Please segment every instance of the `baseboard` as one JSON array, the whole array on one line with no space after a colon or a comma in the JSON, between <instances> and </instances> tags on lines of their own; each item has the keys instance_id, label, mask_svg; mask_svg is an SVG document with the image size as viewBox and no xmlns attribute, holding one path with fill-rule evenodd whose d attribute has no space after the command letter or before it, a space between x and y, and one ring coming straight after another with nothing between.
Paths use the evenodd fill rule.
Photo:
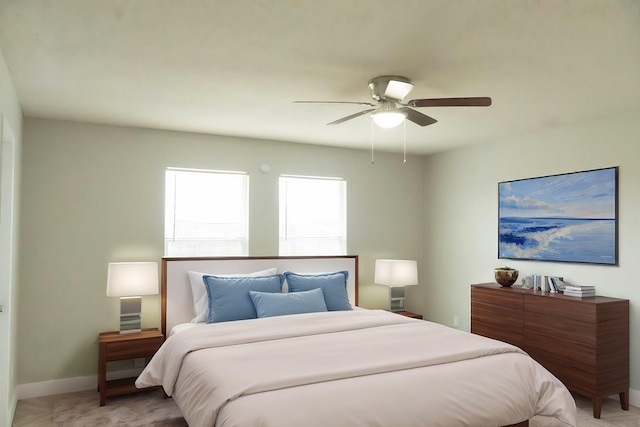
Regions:
<instances>
[{"instance_id":1,"label":"baseboard","mask_svg":"<svg viewBox=\"0 0 640 427\"><path fill-rule=\"evenodd\" d=\"M60 379L34 383L22 384L17 386L17 399L19 400L37 397L60 394L88 390L93 389L97 390L98 380L97 375ZM141 373L142 369L133 369L110 372L107 375L107 380L117 379L137 376Z\"/></svg>"},{"instance_id":2,"label":"baseboard","mask_svg":"<svg viewBox=\"0 0 640 427\"><path fill-rule=\"evenodd\" d=\"M629 400L630 405L632 405L636 407L640 407L640 391L638 390L630 389L629 394Z\"/></svg>"},{"instance_id":3,"label":"baseboard","mask_svg":"<svg viewBox=\"0 0 640 427\"><path fill-rule=\"evenodd\" d=\"M18 399L15 393L14 392L9 401L7 419L8 425L12 425L15 415L17 404Z\"/></svg>"},{"instance_id":4,"label":"baseboard","mask_svg":"<svg viewBox=\"0 0 640 427\"><path fill-rule=\"evenodd\" d=\"M640 391L632 389L629 389L629 404L632 406L639 407L640 409ZM619 400L619 394L614 394L616 395L611 395L607 397L614 400Z\"/></svg>"}]
</instances>

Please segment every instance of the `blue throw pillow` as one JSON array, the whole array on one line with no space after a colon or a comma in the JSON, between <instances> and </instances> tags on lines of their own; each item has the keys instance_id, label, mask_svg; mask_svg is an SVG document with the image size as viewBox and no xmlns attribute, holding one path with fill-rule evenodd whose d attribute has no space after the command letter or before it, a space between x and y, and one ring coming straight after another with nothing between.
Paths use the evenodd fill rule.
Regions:
<instances>
[{"instance_id":1,"label":"blue throw pillow","mask_svg":"<svg viewBox=\"0 0 640 427\"><path fill-rule=\"evenodd\" d=\"M307 291L318 288L322 288L326 306L329 311L340 311L353 309L348 299L347 288L348 271L342 271L331 273L317 274L313 275L307 274L298 274L287 271L284 274L288 284L288 292L296 292Z\"/></svg>"},{"instance_id":2,"label":"blue throw pillow","mask_svg":"<svg viewBox=\"0 0 640 427\"><path fill-rule=\"evenodd\" d=\"M257 318L255 307L249 295L249 291L257 291L271 293L281 293L284 280L283 275L279 275L250 277L224 277L205 275L203 277L209 300L209 312L208 323L212 323Z\"/></svg>"},{"instance_id":3,"label":"blue throw pillow","mask_svg":"<svg viewBox=\"0 0 640 427\"><path fill-rule=\"evenodd\" d=\"M269 293L250 291L248 292L254 304L258 318L286 315L307 313L322 312L328 311L323 294L322 288L317 288L309 291L290 293Z\"/></svg>"}]
</instances>

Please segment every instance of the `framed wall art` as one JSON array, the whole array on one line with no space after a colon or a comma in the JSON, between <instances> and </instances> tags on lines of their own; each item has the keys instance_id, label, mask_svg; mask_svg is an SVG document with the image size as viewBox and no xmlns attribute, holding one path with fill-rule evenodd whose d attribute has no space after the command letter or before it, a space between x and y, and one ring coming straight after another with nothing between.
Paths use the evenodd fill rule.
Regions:
<instances>
[{"instance_id":1,"label":"framed wall art","mask_svg":"<svg viewBox=\"0 0 640 427\"><path fill-rule=\"evenodd\" d=\"M617 228L618 167L599 169L503 182L498 183L499 202L498 247L498 258L511 259L617 265Z\"/></svg>"}]
</instances>

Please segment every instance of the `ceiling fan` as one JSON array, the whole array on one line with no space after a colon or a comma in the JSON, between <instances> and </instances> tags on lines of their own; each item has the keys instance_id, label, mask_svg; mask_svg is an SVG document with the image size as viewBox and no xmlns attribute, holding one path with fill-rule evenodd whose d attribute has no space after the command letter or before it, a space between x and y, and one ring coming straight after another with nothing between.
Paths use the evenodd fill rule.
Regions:
<instances>
[{"instance_id":1,"label":"ceiling fan","mask_svg":"<svg viewBox=\"0 0 640 427\"><path fill-rule=\"evenodd\" d=\"M328 125L339 124L369 113L375 123L382 127L390 128L398 125L407 119L421 126L433 125L437 120L411 108L432 107L491 106L491 98L485 97L443 98L419 99L413 99L403 104L402 100L407 96L414 86L408 78L399 76L379 76L370 80L368 85L374 102L340 101L294 101L294 103L321 104L353 104L373 107L328 123Z\"/></svg>"}]
</instances>

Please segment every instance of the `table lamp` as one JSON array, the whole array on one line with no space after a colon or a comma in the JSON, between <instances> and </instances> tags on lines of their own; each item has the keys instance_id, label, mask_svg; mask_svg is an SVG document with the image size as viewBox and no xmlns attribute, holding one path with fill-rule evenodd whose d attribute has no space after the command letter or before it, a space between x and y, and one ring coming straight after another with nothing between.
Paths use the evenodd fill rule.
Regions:
<instances>
[{"instance_id":1,"label":"table lamp","mask_svg":"<svg viewBox=\"0 0 640 427\"><path fill-rule=\"evenodd\" d=\"M404 303L405 291L404 286L418 285L417 261L411 260L377 259L375 265L374 283L390 287L389 310L393 312L404 311L405 307Z\"/></svg>"},{"instance_id":2,"label":"table lamp","mask_svg":"<svg viewBox=\"0 0 640 427\"><path fill-rule=\"evenodd\" d=\"M108 297L120 297L121 308L120 309L120 334L141 332L141 295L152 295L158 293L158 266L157 262L119 262L108 264L107 288L106 293Z\"/></svg>"}]
</instances>

